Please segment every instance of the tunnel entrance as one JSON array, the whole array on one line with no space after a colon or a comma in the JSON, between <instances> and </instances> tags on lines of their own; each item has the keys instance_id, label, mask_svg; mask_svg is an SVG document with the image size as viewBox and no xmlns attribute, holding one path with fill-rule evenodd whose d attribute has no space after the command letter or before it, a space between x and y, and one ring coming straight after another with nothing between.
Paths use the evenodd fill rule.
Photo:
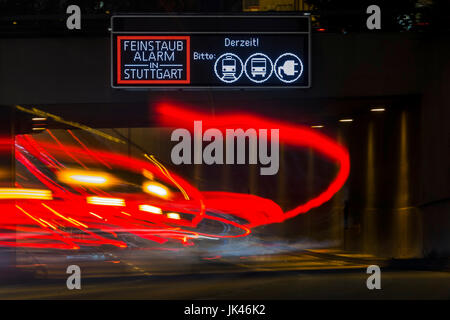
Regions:
<instances>
[{"instance_id":1,"label":"tunnel entrance","mask_svg":"<svg viewBox=\"0 0 450 320\"><path fill-rule=\"evenodd\" d=\"M290 107L281 114L268 105L257 110L248 107L250 113L291 122L310 128L330 137L349 150L351 167L348 181L329 201L298 216L280 223L267 224L254 229L254 234L261 237L278 238L284 241L307 241L323 247L384 257L410 258L423 256L422 223L417 192L420 152L417 143L420 121L419 99L415 96L398 96L396 97L329 100L312 100L302 106L302 111ZM192 164L174 165L170 156L175 142L171 141L171 134L174 129L160 126L155 109L159 102L149 104L135 104L133 115L115 111L127 109L126 104L106 105L46 105L10 107L3 110L14 110L15 135L28 134L39 136L57 135L64 141L72 139L66 131L73 130L87 140L86 144L99 143L105 147L130 156L140 157L144 154L153 154L171 170L185 178L201 191L234 192L258 196L275 202L285 211L315 196L325 189L336 173L337 166L311 148L296 148L280 143L280 170L276 176L260 176L255 164L216 165L206 166ZM233 108L205 103L198 108L207 112L224 113L233 113ZM112 138L99 140L99 131ZM126 142L117 144L114 138Z\"/></svg>"}]
</instances>

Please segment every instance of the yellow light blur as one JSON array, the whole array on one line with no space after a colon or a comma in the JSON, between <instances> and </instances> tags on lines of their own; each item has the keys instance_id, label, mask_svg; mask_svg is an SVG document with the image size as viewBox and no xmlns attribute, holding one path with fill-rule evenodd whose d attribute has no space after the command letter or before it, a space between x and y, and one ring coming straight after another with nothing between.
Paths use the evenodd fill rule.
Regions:
<instances>
[{"instance_id":1,"label":"yellow light blur","mask_svg":"<svg viewBox=\"0 0 450 320\"><path fill-rule=\"evenodd\" d=\"M159 168L164 175L171 180L173 184L177 186L177 187L181 192L186 200L189 200L189 196L179 183L173 178L168 170L158 161L156 159L153 155L150 155L144 154L145 158L146 158Z\"/></svg>"},{"instance_id":2,"label":"yellow light blur","mask_svg":"<svg viewBox=\"0 0 450 320\"><path fill-rule=\"evenodd\" d=\"M100 205L115 206L125 206L125 200L121 198L116 198L102 197L92 196L86 198L88 204Z\"/></svg>"},{"instance_id":3,"label":"yellow light blur","mask_svg":"<svg viewBox=\"0 0 450 320\"><path fill-rule=\"evenodd\" d=\"M52 200L52 194L50 190L40 189L33 189L11 188L0 188L0 199L31 199L48 200Z\"/></svg>"},{"instance_id":4,"label":"yellow light blur","mask_svg":"<svg viewBox=\"0 0 450 320\"><path fill-rule=\"evenodd\" d=\"M143 190L147 193L158 196L162 198L166 198L169 196L169 192L168 188L163 185L159 183L153 182L148 182L143 184Z\"/></svg>"},{"instance_id":5,"label":"yellow light blur","mask_svg":"<svg viewBox=\"0 0 450 320\"><path fill-rule=\"evenodd\" d=\"M15 206L26 215L38 223L46 228L47 228L47 225L27 212L22 208L18 205L16 204Z\"/></svg>"},{"instance_id":6,"label":"yellow light blur","mask_svg":"<svg viewBox=\"0 0 450 320\"><path fill-rule=\"evenodd\" d=\"M82 226L86 228L88 228L88 226L74 219L69 217L65 217L65 216L59 213L55 210L43 203L41 203L42 205L57 216L77 226Z\"/></svg>"},{"instance_id":7,"label":"yellow light blur","mask_svg":"<svg viewBox=\"0 0 450 320\"><path fill-rule=\"evenodd\" d=\"M103 177L97 176L79 175L71 175L70 178L81 183L98 184L103 184L107 182L107 179Z\"/></svg>"},{"instance_id":8,"label":"yellow light blur","mask_svg":"<svg viewBox=\"0 0 450 320\"><path fill-rule=\"evenodd\" d=\"M373 108L369 111L374 112L381 112L385 111L385 108Z\"/></svg>"},{"instance_id":9,"label":"yellow light blur","mask_svg":"<svg viewBox=\"0 0 450 320\"><path fill-rule=\"evenodd\" d=\"M153 206L149 205L139 205L139 210L156 214L162 214L162 210L158 207Z\"/></svg>"},{"instance_id":10,"label":"yellow light blur","mask_svg":"<svg viewBox=\"0 0 450 320\"><path fill-rule=\"evenodd\" d=\"M311 128L322 128L325 126L321 125L312 125Z\"/></svg>"},{"instance_id":11,"label":"yellow light blur","mask_svg":"<svg viewBox=\"0 0 450 320\"><path fill-rule=\"evenodd\" d=\"M47 225L51 227L52 229L56 230L58 229L47 221L43 219L39 218L38 218L40 221Z\"/></svg>"},{"instance_id":12,"label":"yellow light blur","mask_svg":"<svg viewBox=\"0 0 450 320\"><path fill-rule=\"evenodd\" d=\"M347 119L340 119L339 122L351 122L354 120L350 118L345 118Z\"/></svg>"},{"instance_id":13,"label":"yellow light blur","mask_svg":"<svg viewBox=\"0 0 450 320\"><path fill-rule=\"evenodd\" d=\"M180 220L181 218L179 214L178 213L170 212L172 213L167 213L167 217L171 219Z\"/></svg>"},{"instance_id":14,"label":"yellow light blur","mask_svg":"<svg viewBox=\"0 0 450 320\"><path fill-rule=\"evenodd\" d=\"M58 179L62 182L69 184L91 185L102 186L113 184L115 180L111 175L103 172L94 172L81 170L77 170L67 169L68 170L63 170L58 173Z\"/></svg>"},{"instance_id":15,"label":"yellow light blur","mask_svg":"<svg viewBox=\"0 0 450 320\"><path fill-rule=\"evenodd\" d=\"M150 180L153 180L154 178L153 172L152 174L150 171L149 171L145 169L144 168L142 172L144 176L145 177Z\"/></svg>"},{"instance_id":16,"label":"yellow light blur","mask_svg":"<svg viewBox=\"0 0 450 320\"><path fill-rule=\"evenodd\" d=\"M92 212L90 212L88 213L102 220L107 220L102 217Z\"/></svg>"}]
</instances>

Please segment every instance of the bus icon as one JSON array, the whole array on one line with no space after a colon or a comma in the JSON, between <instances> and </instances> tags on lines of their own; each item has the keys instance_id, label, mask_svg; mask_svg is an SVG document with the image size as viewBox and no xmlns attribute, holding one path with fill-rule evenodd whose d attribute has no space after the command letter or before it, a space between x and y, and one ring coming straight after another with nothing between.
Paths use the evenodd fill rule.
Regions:
<instances>
[{"instance_id":1,"label":"bus icon","mask_svg":"<svg viewBox=\"0 0 450 320\"><path fill-rule=\"evenodd\" d=\"M266 54L260 53L254 53L248 57L245 63L244 70L247 77L251 82L258 83L262 83L268 80L271 76L273 72L273 64L270 58Z\"/></svg>"},{"instance_id":2,"label":"bus icon","mask_svg":"<svg viewBox=\"0 0 450 320\"><path fill-rule=\"evenodd\" d=\"M263 77L267 76L266 75L267 69L267 63L265 58L252 58L251 61L251 73L252 77L257 77L255 76L259 75Z\"/></svg>"}]
</instances>

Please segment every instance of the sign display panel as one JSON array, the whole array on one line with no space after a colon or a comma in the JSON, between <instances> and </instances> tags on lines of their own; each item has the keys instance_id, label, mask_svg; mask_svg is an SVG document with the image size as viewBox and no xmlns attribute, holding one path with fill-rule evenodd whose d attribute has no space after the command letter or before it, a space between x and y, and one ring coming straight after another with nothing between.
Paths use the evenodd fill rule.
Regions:
<instances>
[{"instance_id":1,"label":"sign display panel","mask_svg":"<svg viewBox=\"0 0 450 320\"><path fill-rule=\"evenodd\" d=\"M114 18L112 22L112 50L113 54L112 73L112 86L122 88L145 87L150 88L155 87L212 88L246 88L271 87L282 88L286 87L303 88L310 87L309 18L301 16L272 16L266 17L258 16L240 17L230 16L221 16L220 24L210 28L211 16L203 17L195 16L167 17L169 21L181 23L184 27L161 29L161 23L156 27L157 22L162 16L123 16L114 29ZM245 24L243 29L252 28L256 31L238 30L235 25L245 19L255 22L254 26ZM285 23L278 27L274 22L290 19L291 23ZM273 23L274 31L268 31L266 23ZM227 23L232 23L231 31L227 33ZM296 19L301 19L303 23L292 23Z\"/></svg>"}]
</instances>

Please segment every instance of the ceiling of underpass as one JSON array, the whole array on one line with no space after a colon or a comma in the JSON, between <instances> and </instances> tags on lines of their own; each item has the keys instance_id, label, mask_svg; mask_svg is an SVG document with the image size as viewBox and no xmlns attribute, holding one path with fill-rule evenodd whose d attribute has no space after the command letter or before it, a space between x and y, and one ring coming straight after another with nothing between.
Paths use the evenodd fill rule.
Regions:
<instances>
[{"instance_id":1,"label":"ceiling of underpass","mask_svg":"<svg viewBox=\"0 0 450 320\"><path fill-rule=\"evenodd\" d=\"M76 122L96 128L145 127L158 126L153 110L156 105L163 102L169 102L174 104L207 111L256 113L260 115L291 121L307 125L313 125L319 123L336 123L339 118L346 117L354 117L370 112L370 108L381 107L392 109L409 108L419 105L419 96L414 95L379 97L357 97L333 99L308 99L298 100L281 91L279 92L285 96L279 100L275 98L262 100L257 103L246 96L246 92L239 92L230 97L229 93L214 92L205 94L196 94L189 92L163 93L147 102L137 103L104 103L27 105L22 106L30 109L35 108L60 117L66 120ZM64 127L65 125L55 122L49 122L49 127ZM26 118L30 118L31 114L22 114Z\"/></svg>"}]
</instances>

